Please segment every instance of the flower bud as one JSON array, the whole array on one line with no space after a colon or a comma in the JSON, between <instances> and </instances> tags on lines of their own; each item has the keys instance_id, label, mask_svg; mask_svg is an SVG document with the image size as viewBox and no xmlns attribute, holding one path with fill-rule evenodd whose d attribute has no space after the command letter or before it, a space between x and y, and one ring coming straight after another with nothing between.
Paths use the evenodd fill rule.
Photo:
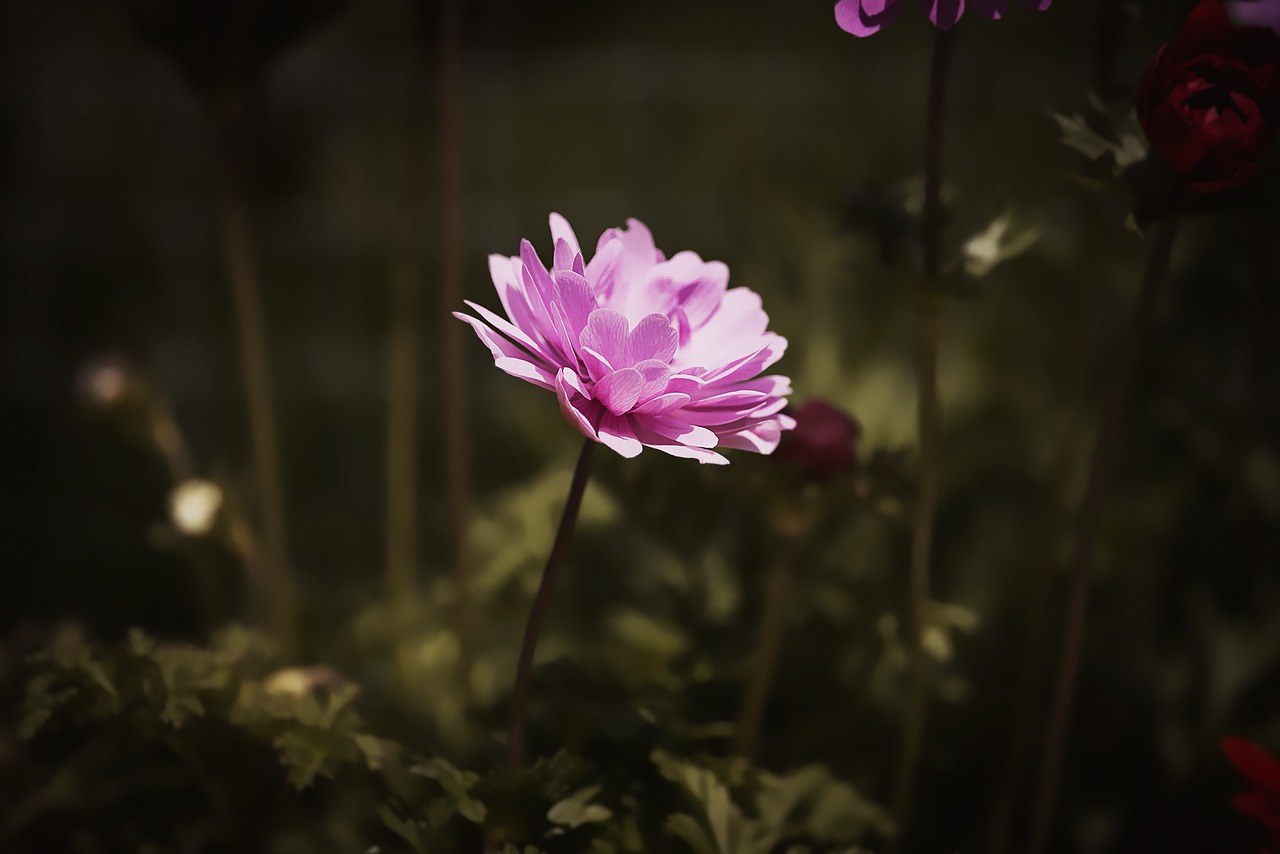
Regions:
<instances>
[{"instance_id":1,"label":"flower bud","mask_svg":"<svg viewBox=\"0 0 1280 854\"><path fill-rule=\"evenodd\" d=\"M857 463L855 443L861 434L861 427L857 421L845 412L816 397L807 401L791 413L796 422L796 427L784 435L775 455L796 468L807 478L817 481L825 481L853 472Z\"/></svg>"}]
</instances>

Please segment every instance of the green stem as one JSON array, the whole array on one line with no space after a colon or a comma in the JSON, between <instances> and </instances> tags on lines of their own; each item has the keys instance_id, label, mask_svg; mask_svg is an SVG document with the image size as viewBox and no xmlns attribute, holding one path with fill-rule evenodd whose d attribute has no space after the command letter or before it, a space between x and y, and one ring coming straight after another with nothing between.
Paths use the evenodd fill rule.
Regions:
<instances>
[{"instance_id":1,"label":"green stem","mask_svg":"<svg viewBox=\"0 0 1280 854\"><path fill-rule=\"evenodd\" d=\"M460 0L442 0L440 36L440 88L439 92L442 199L442 297L444 324L442 332L442 360L445 482L448 511L450 554L454 583L454 609L459 646L459 675L463 686L469 685L472 653L470 593L467 571L466 535L469 522L469 502L467 406L463 326L453 320L450 313L460 307L464 243L464 213L461 114L461 21Z\"/></svg>"},{"instance_id":2,"label":"green stem","mask_svg":"<svg viewBox=\"0 0 1280 854\"><path fill-rule=\"evenodd\" d=\"M418 610L417 570L418 564L418 433L419 291L421 275L416 242L421 224L416 213L422 180L424 143L418 103L425 86L422 64L415 60L410 75L410 117L405 126L399 196L392 229L392 239L388 299L390 308L387 353L387 431L386 454L387 523L386 586L395 625L395 650L404 689L412 683L409 638Z\"/></svg>"},{"instance_id":3,"label":"green stem","mask_svg":"<svg viewBox=\"0 0 1280 854\"><path fill-rule=\"evenodd\" d=\"M1047 844L1056 805L1056 794L1083 640L1094 551L1110 462L1130 392L1146 329L1154 312L1166 275L1178 226L1178 216L1170 215L1159 225L1151 247L1145 274L1121 359L1115 373L1103 420L1093 452L1070 571L1070 588L1065 621L1065 630L1040 777L1038 783L1028 851L1032 854L1042 854Z\"/></svg>"},{"instance_id":4,"label":"green stem","mask_svg":"<svg viewBox=\"0 0 1280 854\"><path fill-rule=\"evenodd\" d=\"M803 541L803 529L784 532L780 537L777 554L770 570L764 607L757 633L757 642L752 661L751 675L744 698L735 734L735 755L751 760L754 756L765 705L771 689L778 654L786 626L796 565Z\"/></svg>"},{"instance_id":5,"label":"green stem","mask_svg":"<svg viewBox=\"0 0 1280 854\"><path fill-rule=\"evenodd\" d=\"M938 492L940 404L937 382L941 297L927 292L920 300L916 322L916 364L918 437L920 452L920 476L912 538L909 589L908 643L910 659L902 745L892 804L893 814L901 830L905 825L923 745L928 696L928 662L923 643L929 594L929 579L934 521ZM925 189L922 228L922 254L926 289L934 289L940 272L942 211L941 206L941 160L946 81L952 38L950 31L937 30L935 34L927 99L925 163Z\"/></svg>"},{"instance_id":6,"label":"green stem","mask_svg":"<svg viewBox=\"0 0 1280 854\"><path fill-rule=\"evenodd\" d=\"M1040 533L1031 601L1026 619L1020 680L1012 718L1012 729L988 823L983 851L987 854L1003 854L1009 847L1011 818L1032 749L1034 730L1043 689L1043 675L1050 636L1052 594L1058 567L1058 552L1066 512L1068 483L1079 452L1081 416L1084 403L1089 319L1092 313L1098 275L1098 212L1097 193L1081 189L1078 210L1078 268L1074 284L1074 298L1066 332L1068 358L1063 385L1064 393L1060 416L1060 435L1051 470L1047 501Z\"/></svg>"},{"instance_id":7,"label":"green stem","mask_svg":"<svg viewBox=\"0 0 1280 854\"><path fill-rule=\"evenodd\" d=\"M588 480L596 442L588 438L584 443L576 464L561 520L526 625L515 679L507 744L507 771L514 773L522 765L525 717L535 650L547 613L556 576L575 524Z\"/></svg>"},{"instance_id":8,"label":"green stem","mask_svg":"<svg viewBox=\"0 0 1280 854\"><path fill-rule=\"evenodd\" d=\"M287 657L295 651L297 641L296 594L288 563L288 546L284 493L273 399L266 329L256 268L249 201L236 148L238 105L230 99L219 105L218 116L223 171L220 195L228 270L238 329L255 473L258 484L263 553L256 562L258 578L250 585L260 587L267 618Z\"/></svg>"}]
</instances>

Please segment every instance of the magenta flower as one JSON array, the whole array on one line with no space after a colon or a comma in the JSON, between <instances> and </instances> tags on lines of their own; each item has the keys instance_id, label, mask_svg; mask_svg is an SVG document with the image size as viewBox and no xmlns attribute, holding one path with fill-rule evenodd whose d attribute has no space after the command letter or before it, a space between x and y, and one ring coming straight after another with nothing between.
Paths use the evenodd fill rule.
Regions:
<instances>
[{"instance_id":1,"label":"magenta flower","mask_svg":"<svg viewBox=\"0 0 1280 854\"><path fill-rule=\"evenodd\" d=\"M840 0L835 5L835 15L838 25L847 32L860 37L872 35L895 20L902 4L902 0ZM933 25L944 30L950 29L963 15L966 5L965 0L919 0ZM968 0L972 7L985 17L998 20L1004 15L1009 0ZM1050 7L1052 0L1021 0L1022 4L1041 11Z\"/></svg>"},{"instance_id":2,"label":"magenta flower","mask_svg":"<svg viewBox=\"0 0 1280 854\"><path fill-rule=\"evenodd\" d=\"M788 377L758 375L782 357L787 340L769 331L759 295L746 288L727 289L728 269L722 262L705 262L694 252L683 251L666 260L644 225L633 218L626 229L609 229L600 237L594 258L585 263L574 233L562 216L552 213L549 220L555 248L549 272L528 240L522 240L520 257L490 256L490 271L507 318L468 300L480 319L456 312L455 316L469 323L493 354L497 368L557 394L563 415L575 429L630 459L646 446L705 463L728 463L714 448L733 448L769 454L777 447L782 431L794 428L795 420L781 413L791 389Z\"/></svg>"}]
</instances>

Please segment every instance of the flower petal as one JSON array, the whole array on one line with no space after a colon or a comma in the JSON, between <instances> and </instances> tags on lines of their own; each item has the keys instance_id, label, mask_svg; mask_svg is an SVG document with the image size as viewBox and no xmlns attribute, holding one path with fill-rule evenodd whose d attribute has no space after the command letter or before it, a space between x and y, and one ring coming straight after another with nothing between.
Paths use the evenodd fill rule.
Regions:
<instances>
[{"instance_id":1,"label":"flower petal","mask_svg":"<svg viewBox=\"0 0 1280 854\"><path fill-rule=\"evenodd\" d=\"M606 413L601 421L598 437L601 442L625 458L633 458L642 452L644 445L637 437L628 418Z\"/></svg>"},{"instance_id":2,"label":"flower petal","mask_svg":"<svg viewBox=\"0 0 1280 854\"><path fill-rule=\"evenodd\" d=\"M653 398L637 407L634 411L637 414L661 414L685 406L690 400L690 395L679 393L667 393Z\"/></svg>"},{"instance_id":3,"label":"flower petal","mask_svg":"<svg viewBox=\"0 0 1280 854\"><path fill-rule=\"evenodd\" d=\"M650 314L642 319L628 335L627 339L628 365L649 360L654 360L668 364L676 352L678 341L678 333L666 316L661 314Z\"/></svg>"},{"instance_id":4,"label":"flower petal","mask_svg":"<svg viewBox=\"0 0 1280 854\"><path fill-rule=\"evenodd\" d=\"M714 432L698 425L690 423L683 418L684 409L678 415L651 415L637 417L636 424L643 426L656 435L687 445L709 448L715 447L718 443L718 438Z\"/></svg>"},{"instance_id":5,"label":"flower petal","mask_svg":"<svg viewBox=\"0 0 1280 854\"><path fill-rule=\"evenodd\" d=\"M471 325L476 334L490 350L495 360L495 365L505 372L539 386L548 389L554 388L554 376L546 366L537 363L531 356L518 346L502 337L479 320L456 311L453 316Z\"/></svg>"},{"instance_id":6,"label":"flower petal","mask_svg":"<svg viewBox=\"0 0 1280 854\"><path fill-rule=\"evenodd\" d=\"M1238 772L1254 786L1275 800L1280 806L1280 763L1259 745L1244 739L1229 736L1222 739L1220 746L1223 752Z\"/></svg>"},{"instance_id":7,"label":"flower petal","mask_svg":"<svg viewBox=\"0 0 1280 854\"><path fill-rule=\"evenodd\" d=\"M921 4L927 13L931 22L940 29L948 31L963 15L965 8L964 0L921 0Z\"/></svg>"},{"instance_id":8,"label":"flower petal","mask_svg":"<svg viewBox=\"0 0 1280 854\"><path fill-rule=\"evenodd\" d=\"M549 216L549 223L553 241L557 243L562 240L568 244L573 254L581 254L581 250L574 231L565 218L556 212L552 212Z\"/></svg>"},{"instance_id":9,"label":"flower petal","mask_svg":"<svg viewBox=\"0 0 1280 854\"><path fill-rule=\"evenodd\" d=\"M596 309L589 314L586 327L582 331L580 338L581 344L597 353L616 369L629 366L627 358L627 347L628 325L626 318L618 312L608 309Z\"/></svg>"},{"instance_id":10,"label":"flower petal","mask_svg":"<svg viewBox=\"0 0 1280 854\"><path fill-rule=\"evenodd\" d=\"M598 439L597 432L592 426L592 420L602 409L599 404L575 394L575 386L580 386L578 379L572 369L562 368L556 376L554 386L562 414L569 423L587 438Z\"/></svg>"},{"instance_id":11,"label":"flower petal","mask_svg":"<svg viewBox=\"0 0 1280 854\"><path fill-rule=\"evenodd\" d=\"M627 413L634 407L638 399L644 380L639 371L632 368L625 368L608 375L594 385L593 390L594 397L607 407L612 414L619 415Z\"/></svg>"}]
</instances>

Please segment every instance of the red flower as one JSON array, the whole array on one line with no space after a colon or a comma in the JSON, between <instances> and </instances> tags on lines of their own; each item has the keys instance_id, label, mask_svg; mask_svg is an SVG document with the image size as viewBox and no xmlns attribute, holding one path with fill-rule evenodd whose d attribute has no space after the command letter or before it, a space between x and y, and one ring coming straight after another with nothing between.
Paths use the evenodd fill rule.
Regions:
<instances>
[{"instance_id":1,"label":"red flower","mask_svg":"<svg viewBox=\"0 0 1280 854\"><path fill-rule=\"evenodd\" d=\"M1270 832L1272 845L1280 847L1280 763L1259 746L1246 740L1234 737L1224 737L1221 742L1221 748L1238 772L1254 787L1252 791L1237 795L1233 800L1233 804L1238 811L1258 821L1267 827Z\"/></svg>"},{"instance_id":2,"label":"red flower","mask_svg":"<svg viewBox=\"0 0 1280 854\"><path fill-rule=\"evenodd\" d=\"M854 444L861 433L861 426L850 415L820 399L811 399L791 413L797 423L793 431L784 434L776 455L794 465L808 478L819 482L853 471L857 461Z\"/></svg>"},{"instance_id":3,"label":"red flower","mask_svg":"<svg viewBox=\"0 0 1280 854\"><path fill-rule=\"evenodd\" d=\"M1259 154L1275 132L1280 111L1280 36L1264 27L1233 27L1220 0L1199 0L1176 39L1159 50L1144 72L1137 95L1137 115L1154 148L1199 192L1212 193L1239 186L1254 178Z\"/></svg>"}]
</instances>

